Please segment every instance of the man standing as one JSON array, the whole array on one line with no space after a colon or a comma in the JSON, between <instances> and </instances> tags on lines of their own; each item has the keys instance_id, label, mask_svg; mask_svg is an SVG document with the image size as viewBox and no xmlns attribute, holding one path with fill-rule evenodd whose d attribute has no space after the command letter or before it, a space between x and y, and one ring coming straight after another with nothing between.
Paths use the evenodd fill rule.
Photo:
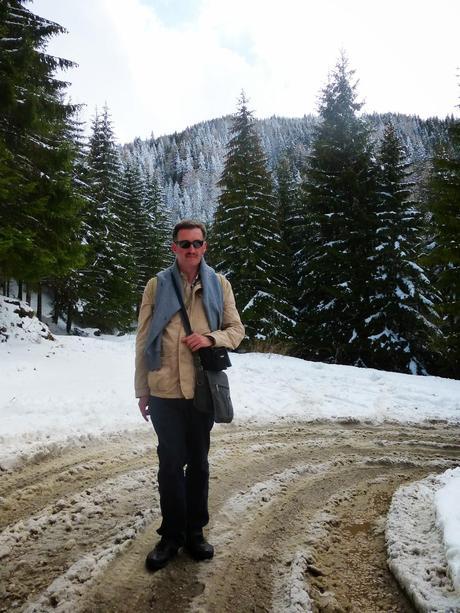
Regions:
<instances>
[{"instance_id":1,"label":"man standing","mask_svg":"<svg viewBox=\"0 0 460 613\"><path fill-rule=\"evenodd\" d=\"M136 345L135 389L141 413L146 421L150 417L158 439L159 472L158 477L162 522L158 532L162 538L145 559L148 570L156 570L165 566L184 544L194 559L201 560L212 558L215 551L203 536L203 528L208 522L208 495L209 475L208 456L213 419L212 415L198 411L193 404L195 382L194 351L214 345L235 349L244 338L244 329L237 311L230 283L206 264L203 257L206 250L206 229L201 222L186 219L174 227L172 250L176 256L175 263L147 283L140 308ZM175 286L181 290L193 332L188 337L184 330Z\"/></svg>"}]
</instances>

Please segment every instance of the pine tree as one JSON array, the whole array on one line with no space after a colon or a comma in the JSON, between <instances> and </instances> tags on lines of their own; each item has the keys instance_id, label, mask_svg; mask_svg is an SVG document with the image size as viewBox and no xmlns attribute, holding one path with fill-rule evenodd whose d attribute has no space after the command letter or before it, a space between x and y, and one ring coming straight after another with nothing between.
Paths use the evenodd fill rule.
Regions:
<instances>
[{"instance_id":1,"label":"pine tree","mask_svg":"<svg viewBox=\"0 0 460 613\"><path fill-rule=\"evenodd\" d=\"M222 189L217 208L212 233L212 256L216 269L226 275L231 282L249 339L284 339L290 336L292 324L289 304L282 295L284 279L280 264L282 258L281 243L278 225L276 201L273 191L272 178L267 168L266 160L256 130L252 114L248 109L246 97L242 93L237 111L233 119L225 166L219 184Z\"/></svg>"},{"instance_id":2,"label":"pine tree","mask_svg":"<svg viewBox=\"0 0 460 613\"><path fill-rule=\"evenodd\" d=\"M146 178L146 198L144 204L144 212L149 220L149 233L152 235L147 238L146 251L148 253L145 279L146 281L152 276L165 267L171 265L174 260L173 254L171 250L173 224L170 211L167 210L164 199L164 195L162 191L158 177L155 173L149 173Z\"/></svg>"},{"instance_id":3,"label":"pine tree","mask_svg":"<svg viewBox=\"0 0 460 613\"><path fill-rule=\"evenodd\" d=\"M441 295L441 314L443 318L442 330L445 338L442 348L442 365L435 365L436 372L445 376L459 378L460 368L460 119L454 119L449 128L449 142L434 159L430 182L428 207L431 217L430 222L434 235L430 251L425 261L434 271L436 286Z\"/></svg>"},{"instance_id":4,"label":"pine tree","mask_svg":"<svg viewBox=\"0 0 460 613\"><path fill-rule=\"evenodd\" d=\"M78 121L75 125L74 138L76 144L77 156L75 157L73 170L75 193L83 205L79 213L80 222L75 231L75 241L80 243L85 261L76 263L64 275L58 276L53 275L47 279L47 287L53 297L53 304L52 319L55 324L59 324L59 319L65 320L67 333L71 332L74 320L78 315L80 295L80 287L83 273L82 266L86 260L87 245L84 238L87 234L87 228L85 221L86 207L90 202L88 185L82 179L86 173L85 139L83 135L83 127Z\"/></svg>"},{"instance_id":5,"label":"pine tree","mask_svg":"<svg viewBox=\"0 0 460 613\"><path fill-rule=\"evenodd\" d=\"M75 236L78 232L80 201L75 195L73 181L73 161L76 153L73 135L72 117L76 110L75 106L62 102L67 83L54 78L56 70L70 68L73 64L67 60L50 56L43 51L49 38L65 31L62 27L34 14L24 7L25 0L3 0L0 4L0 275L38 284L42 279L54 275L63 275L69 268L82 263L81 247Z\"/></svg>"},{"instance_id":6,"label":"pine tree","mask_svg":"<svg viewBox=\"0 0 460 613\"><path fill-rule=\"evenodd\" d=\"M135 277L136 291L139 303L144 287L149 279L171 262L172 258L170 247L172 239L172 227L163 205L161 191L159 187L157 178L153 174L143 178L138 160L128 160L125 169L125 189L129 214L127 226L135 267Z\"/></svg>"},{"instance_id":7,"label":"pine tree","mask_svg":"<svg viewBox=\"0 0 460 613\"><path fill-rule=\"evenodd\" d=\"M123 188L123 171L109 115L108 109L104 108L102 116L96 116L93 122L84 180L88 188L88 201L85 220L87 252L87 265L82 277L80 291L83 308L83 323L108 332L128 330L132 327L135 315L134 308L136 301L135 274L135 264L130 242L131 238L126 230L130 227L130 216L126 193Z\"/></svg>"},{"instance_id":8,"label":"pine tree","mask_svg":"<svg viewBox=\"0 0 460 613\"><path fill-rule=\"evenodd\" d=\"M139 295L143 290L146 273L146 264L142 247L144 244L144 238L147 233L148 220L144 214L143 208L146 197L146 189L139 165L136 160L128 160L124 169L124 190L126 197L126 221L125 232L129 239L134 260L136 293Z\"/></svg>"},{"instance_id":9,"label":"pine tree","mask_svg":"<svg viewBox=\"0 0 460 613\"><path fill-rule=\"evenodd\" d=\"M367 365L374 367L417 374L425 374L431 338L439 333L436 324L438 317L434 307L435 300L429 279L417 260L420 241L420 208L411 198L412 183L409 178L410 172L405 153L393 126L390 122L386 125L378 157L379 167L376 213L378 218L377 243L373 260L374 272L371 282L374 292L370 299L370 313L366 321L370 343L369 352L365 359Z\"/></svg>"},{"instance_id":10,"label":"pine tree","mask_svg":"<svg viewBox=\"0 0 460 613\"><path fill-rule=\"evenodd\" d=\"M286 154L279 162L276 168L276 192L278 204L278 220L283 257L283 263L285 271L284 276L285 280L284 294L289 303L293 305L293 317L297 318L296 306L299 302L297 273L295 263L298 253L301 249L303 244L304 219L300 197L300 179L294 168L290 157Z\"/></svg>"},{"instance_id":11,"label":"pine tree","mask_svg":"<svg viewBox=\"0 0 460 613\"><path fill-rule=\"evenodd\" d=\"M368 127L357 115L362 105L357 102L356 85L351 82L353 72L348 70L346 57L342 57L337 64L322 95L320 105L320 123L315 129L304 182L302 186L304 211L304 244L297 262L301 293L300 347L304 357L332 362L364 365L362 355L368 343L363 327L371 290L368 285L375 237L376 221L374 212L375 174Z\"/></svg>"}]
</instances>

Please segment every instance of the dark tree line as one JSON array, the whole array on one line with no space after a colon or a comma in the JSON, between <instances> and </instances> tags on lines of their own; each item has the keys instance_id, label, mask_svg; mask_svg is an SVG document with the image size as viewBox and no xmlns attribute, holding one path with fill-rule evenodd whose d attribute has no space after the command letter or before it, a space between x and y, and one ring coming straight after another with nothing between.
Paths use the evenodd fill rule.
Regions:
<instances>
[{"instance_id":1,"label":"dark tree line","mask_svg":"<svg viewBox=\"0 0 460 613\"><path fill-rule=\"evenodd\" d=\"M441 145L434 159L428 190L426 209L429 219L428 243L424 260L436 282L436 288L440 296L441 331L442 335L438 343L438 352L445 368L441 364L438 372L460 378L460 120L456 119L450 126L450 138L448 142Z\"/></svg>"},{"instance_id":2,"label":"dark tree line","mask_svg":"<svg viewBox=\"0 0 460 613\"><path fill-rule=\"evenodd\" d=\"M83 250L78 239L79 217L82 201L74 188L74 162L76 154L76 127L73 122L76 107L63 103L62 98L67 84L54 76L56 70L69 68L73 64L66 60L49 56L44 49L49 38L64 31L61 27L37 16L26 9L23 1L0 1L0 270L2 279L15 278L37 288L42 280L55 275L63 275L74 266L82 263Z\"/></svg>"},{"instance_id":3,"label":"dark tree line","mask_svg":"<svg viewBox=\"0 0 460 613\"><path fill-rule=\"evenodd\" d=\"M84 161L83 181L87 205L83 216L82 239L86 247L86 267L78 272L79 283L78 304L79 319L85 324L106 331L123 331L132 329L141 295L148 279L161 269L167 261L170 238L170 224L162 203L162 196L155 176L142 172L140 166L132 163L123 164L114 136L107 107L101 115L96 114Z\"/></svg>"},{"instance_id":4,"label":"dark tree line","mask_svg":"<svg viewBox=\"0 0 460 613\"><path fill-rule=\"evenodd\" d=\"M386 125L381 139L377 142L368 123L359 113L361 107L345 56L338 62L321 96L318 125L314 128L312 142L300 173L289 149L279 163L274 177L268 170L246 100L242 98L234 118L212 235L214 264L231 279L247 331L248 346L257 338L287 341L290 350L307 359L423 374L459 375L459 278L460 154L459 121L451 121L450 138L434 160L428 191L422 190L414 179L416 169L408 163L406 151L390 121ZM422 202L421 193L430 194Z\"/></svg>"},{"instance_id":5,"label":"dark tree line","mask_svg":"<svg viewBox=\"0 0 460 613\"><path fill-rule=\"evenodd\" d=\"M106 331L131 329L143 287L148 279L165 264L165 244L169 237L169 220L163 206L163 197L155 174L123 161L115 140L107 109L95 117L89 142L83 142L75 116L78 108L63 101L67 83L55 77L56 70L73 67L71 62L48 55L44 50L50 37L65 32L62 27L34 14L25 7L25 0L0 0L0 278L4 292L8 293L10 279L16 279L20 299L25 286L27 299L33 291L38 293L38 313L40 317L41 286L46 285L54 294L54 320L64 317L69 331L74 321Z\"/></svg>"}]
</instances>

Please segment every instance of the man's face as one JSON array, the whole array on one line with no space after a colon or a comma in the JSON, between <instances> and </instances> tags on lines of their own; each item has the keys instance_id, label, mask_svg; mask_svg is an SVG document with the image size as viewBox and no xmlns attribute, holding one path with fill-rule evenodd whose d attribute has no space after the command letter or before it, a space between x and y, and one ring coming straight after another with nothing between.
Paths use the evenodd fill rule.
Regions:
<instances>
[{"instance_id":1,"label":"man's face","mask_svg":"<svg viewBox=\"0 0 460 613\"><path fill-rule=\"evenodd\" d=\"M203 241L203 234L200 228L194 228L190 229L183 229L179 230L176 242L172 244L172 250L176 255L177 261L179 268L183 270L188 268L197 267L206 251L207 245L205 241L201 247L194 247L192 244L195 240ZM188 241L191 245L185 248L178 245L182 241Z\"/></svg>"}]
</instances>

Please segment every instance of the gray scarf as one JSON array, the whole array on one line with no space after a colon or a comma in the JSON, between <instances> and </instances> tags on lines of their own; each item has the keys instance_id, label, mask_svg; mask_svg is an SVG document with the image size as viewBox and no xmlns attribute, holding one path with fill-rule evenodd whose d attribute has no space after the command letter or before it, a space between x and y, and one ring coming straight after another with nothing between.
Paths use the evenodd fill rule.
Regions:
<instances>
[{"instance_id":1,"label":"gray scarf","mask_svg":"<svg viewBox=\"0 0 460 613\"><path fill-rule=\"evenodd\" d=\"M163 331L171 319L181 309L172 279L172 274L176 280L177 287L182 288L183 284L176 261L172 266L158 273L154 307L152 319L145 347L145 355L149 371L161 369L161 344ZM223 293L220 281L214 270L202 258L199 271L202 287L202 300L204 309L211 331L219 330L222 326L223 312Z\"/></svg>"}]
</instances>

